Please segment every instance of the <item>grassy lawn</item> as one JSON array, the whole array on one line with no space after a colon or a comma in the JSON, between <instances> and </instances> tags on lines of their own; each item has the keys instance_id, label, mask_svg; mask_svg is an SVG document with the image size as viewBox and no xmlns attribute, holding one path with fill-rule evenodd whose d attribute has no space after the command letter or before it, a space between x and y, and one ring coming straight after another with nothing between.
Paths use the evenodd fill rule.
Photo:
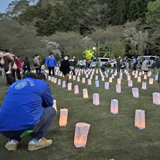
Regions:
<instances>
[{"instance_id":1,"label":"grassy lawn","mask_svg":"<svg viewBox=\"0 0 160 160\"><path fill-rule=\"evenodd\" d=\"M124 73L123 76L121 91L121 93L116 93L116 89L117 77L114 78L109 90L104 89L104 82L101 81L100 75L99 74L100 87L96 89L94 77L92 80L92 85L88 87L87 80L85 84L76 81L70 80L73 89L75 85L79 85L79 89L80 93L77 95L74 94L74 90L70 91L55 84L48 82L54 97L57 101L58 112L55 119L46 136L46 138L50 138L53 140L53 144L49 147L39 150L30 152L26 150L29 139L29 137L23 139L19 146L17 151L13 152L9 152L3 147L8 140L0 134L0 160L109 160L113 158L116 160L160 160L160 110L160 106L155 105L153 104L152 95L153 92L159 92L159 85L155 80L153 85L147 84L147 90L141 90L142 83L138 83L135 78L132 77L134 87L138 87L140 96L139 98L133 98L132 93L132 89L128 86L128 82ZM74 138L75 126L76 122L85 122L91 124L87 143L85 148L76 149L73 142ZM134 126L135 110L137 109L141 109L145 110L146 122L146 127L144 130L140 130ZM66 127L62 128L59 127L59 108L68 108L68 122ZM119 103L119 112L117 116L110 113L110 105L111 99L118 99ZM0 78L0 106L4 98L8 87L4 87L5 83L5 79ZM92 97L93 93L99 93L100 97L100 105L94 107ZM83 99L82 92L83 87L88 89L89 99ZM142 75L142 82L148 82L148 80L144 80ZM107 83L108 78L104 79ZM153 79L156 75L152 75ZM84 78L84 75L80 76Z\"/></svg>"}]
</instances>

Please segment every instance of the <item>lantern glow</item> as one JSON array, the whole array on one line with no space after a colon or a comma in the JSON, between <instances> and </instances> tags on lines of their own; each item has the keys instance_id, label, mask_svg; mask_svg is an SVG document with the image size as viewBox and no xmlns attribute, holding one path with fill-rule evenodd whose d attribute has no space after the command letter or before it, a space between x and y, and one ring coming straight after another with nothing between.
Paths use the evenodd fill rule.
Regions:
<instances>
[{"instance_id":1,"label":"lantern glow","mask_svg":"<svg viewBox=\"0 0 160 160\"><path fill-rule=\"evenodd\" d=\"M143 110L136 110L135 113L135 127L139 128L140 130L145 129L145 111Z\"/></svg>"},{"instance_id":2,"label":"lantern glow","mask_svg":"<svg viewBox=\"0 0 160 160\"><path fill-rule=\"evenodd\" d=\"M67 125L68 113L68 109L67 109L63 108L65 109L60 109L60 116L59 123L60 127L63 127Z\"/></svg>"}]
</instances>

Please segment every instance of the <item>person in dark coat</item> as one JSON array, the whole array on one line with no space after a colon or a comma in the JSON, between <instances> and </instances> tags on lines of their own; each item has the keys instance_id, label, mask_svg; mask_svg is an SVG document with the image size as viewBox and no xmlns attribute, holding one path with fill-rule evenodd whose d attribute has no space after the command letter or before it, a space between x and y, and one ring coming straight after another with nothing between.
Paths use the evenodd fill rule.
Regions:
<instances>
[{"instance_id":1,"label":"person in dark coat","mask_svg":"<svg viewBox=\"0 0 160 160\"><path fill-rule=\"evenodd\" d=\"M77 62L75 58L75 57L74 55L72 60L71 58L70 65L70 69L73 73L74 76L75 74L75 68L77 64Z\"/></svg>"},{"instance_id":2,"label":"person in dark coat","mask_svg":"<svg viewBox=\"0 0 160 160\"><path fill-rule=\"evenodd\" d=\"M63 61L61 63L60 71L63 72L64 78L64 82L65 80L68 84L69 74L70 68L70 64L68 58L68 56L65 56Z\"/></svg>"},{"instance_id":3,"label":"person in dark coat","mask_svg":"<svg viewBox=\"0 0 160 160\"><path fill-rule=\"evenodd\" d=\"M26 57L24 62L23 69L23 75L24 75L26 71L30 71L30 64L28 58L29 57Z\"/></svg>"}]
</instances>

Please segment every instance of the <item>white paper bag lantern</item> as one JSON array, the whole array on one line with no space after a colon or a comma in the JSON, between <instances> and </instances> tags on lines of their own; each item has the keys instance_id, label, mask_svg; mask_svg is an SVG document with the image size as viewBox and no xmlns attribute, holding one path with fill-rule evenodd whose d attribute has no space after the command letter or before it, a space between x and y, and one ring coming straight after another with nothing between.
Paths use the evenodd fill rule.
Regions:
<instances>
[{"instance_id":1,"label":"white paper bag lantern","mask_svg":"<svg viewBox=\"0 0 160 160\"><path fill-rule=\"evenodd\" d=\"M48 81L51 81L51 76L48 76Z\"/></svg>"},{"instance_id":2,"label":"white paper bag lantern","mask_svg":"<svg viewBox=\"0 0 160 160\"><path fill-rule=\"evenodd\" d=\"M139 89L137 88L132 88L132 93L134 98L139 98Z\"/></svg>"},{"instance_id":3,"label":"white paper bag lantern","mask_svg":"<svg viewBox=\"0 0 160 160\"><path fill-rule=\"evenodd\" d=\"M139 76L143 75L142 74L142 72L139 72Z\"/></svg>"},{"instance_id":4,"label":"white paper bag lantern","mask_svg":"<svg viewBox=\"0 0 160 160\"><path fill-rule=\"evenodd\" d=\"M137 78L138 76L137 72L134 76L134 78Z\"/></svg>"},{"instance_id":5,"label":"white paper bag lantern","mask_svg":"<svg viewBox=\"0 0 160 160\"><path fill-rule=\"evenodd\" d=\"M105 89L108 90L109 90L109 82L105 82Z\"/></svg>"},{"instance_id":6,"label":"white paper bag lantern","mask_svg":"<svg viewBox=\"0 0 160 160\"><path fill-rule=\"evenodd\" d=\"M60 75L61 78L63 76L61 72Z\"/></svg>"},{"instance_id":7,"label":"white paper bag lantern","mask_svg":"<svg viewBox=\"0 0 160 160\"><path fill-rule=\"evenodd\" d=\"M158 75L155 76L155 81L158 81Z\"/></svg>"},{"instance_id":8,"label":"white paper bag lantern","mask_svg":"<svg viewBox=\"0 0 160 160\"><path fill-rule=\"evenodd\" d=\"M118 100L116 99L112 99L111 101L111 105L110 112L113 114L118 114Z\"/></svg>"},{"instance_id":9,"label":"white paper bag lantern","mask_svg":"<svg viewBox=\"0 0 160 160\"><path fill-rule=\"evenodd\" d=\"M99 94L98 93L94 93L93 96L93 104L97 106L98 105L100 105Z\"/></svg>"},{"instance_id":10,"label":"white paper bag lantern","mask_svg":"<svg viewBox=\"0 0 160 160\"><path fill-rule=\"evenodd\" d=\"M62 88L66 88L66 81L63 81L62 84Z\"/></svg>"},{"instance_id":11,"label":"white paper bag lantern","mask_svg":"<svg viewBox=\"0 0 160 160\"><path fill-rule=\"evenodd\" d=\"M111 69L111 73L113 73L113 69Z\"/></svg>"},{"instance_id":12,"label":"white paper bag lantern","mask_svg":"<svg viewBox=\"0 0 160 160\"><path fill-rule=\"evenodd\" d=\"M135 72L133 70L132 73L133 77L135 74Z\"/></svg>"},{"instance_id":13,"label":"white paper bag lantern","mask_svg":"<svg viewBox=\"0 0 160 160\"><path fill-rule=\"evenodd\" d=\"M145 73L143 70L142 72L143 76Z\"/></svg>"},{"instance_id":14,"label":"white paper bag lantern","mask_svg":"<svg viewBox=\"0 0 160 160\"><path fill-rule=\"evenodd\" d=\"M54 84L58 83L57 82L57 78L54 78Z\"/></svg>"},{"instance_id":15,"label":"white paper bag lantern","mask_svg":"<svg viewBox=\"0 0 160 160\"><path fill-rule=\"evenodd\" d=\"M95 86L98 87L99 87L99 81L95 81Z\"/></svg>"},{"instance_id":16,"label":"white paper bag lantern","mask_svg":"<svg viewBox=\"0 0 160 160\"><path fill-rule=\"evenodd\" d=\"M112 74L112 80L114 78L114 74Z\"/></svg>"},{"instance_id":17,"label":"white paper bag lantern","mask_svg":"<svg viewBox=\"0 0 160 160\"><path fill-rule=\"evenodd\" d=\"M98 80L98 75L96 75L95 78L95 80Z\"/></svg>"},{"instance_id":18,"label":"white paper bag lantern","mask_svg":"<svg viewBox=\"0 0 160 160\"><path fill-rule=\"evenodd\" d=\"M51 82L55 83L54 82L54 77L51 77Z\"/></svg>"},{"instance_id":19,"label":"white paper bag lantern","mask_svg":"<svg viewBox=\"0 0 160 160\"><path fill-rule=\"evenodd\" d=\"M160 93L156 92L152 94L153 96L153 104L160 105Z\"/></svg>"},{"instance_id":20,"label":"white paper bag lantern","mask_svg":"<svg viewBox=\"0 0 160 160\"><path fill-rule=\"evenodd\" d=\"M79 94L79 87L80 86L76 85L74 87L74 92L75 94Z\"/></svg>"},{"instance_id":21,"label":"white paper bag lantern","mask_svg":"<svg viewBox=\"0 0 160 160\"><path fill-rule=\"evenodd\" d=\"M77 80L77 82L80 82L80 77L78 75Z\"/></svg>"},{"instance_id":22,"label":"white paper bag lantern","mask_svg":"<svg viewBox=\"0 0 160 160\"><path fill-rule=\"evenodd\" d=\"M57 85L61 85L61 79L58 79L58 81Z\"/></svg>"},{"instance_id":23,"label":"white paper bag lantern","mask_svg":"<svg viewBox=\"0 0 160 160\"><path fill-rule=\"evenodd\" d=\"M75 81L76 80L76 76L74 74L73 76L73 80Z\"/></svg>"},{"instance_id":24,"label":"white paper bag lantern","mask_svg":"<svg viewBox=\"0 0 160 160\"><path fill-rule=\"evenodd\" d=\"M88 78L88 74L86 74L86 78Z\"/></svg>"},{"instance_id":25,"label":"white paper bag lantern","mask_svg":"<svg viewBox=\"0 0 160 160\"><path fill-rule=\"evenodd\" d=\"M91 85L91 79L88 79L88 85Z\"/></svg>"},{"instance_id":26,"label":"white paper bag lantern","mask_svg":"<svg viewBox=\"0 0 160 160\"><path fill-rule=\"evenodd\" d=\"M96 74L98 74L98 69L96 69Z\"/></svg>"},{"instance_id":27,"label":"white paper bag lantern","mask_svg":"<svg viewBox=\"0 0 160 160\"><path fill-rule=\"evenodd\" d=\"M68 83L68 90L71 91L72 89L72 83Z\"/></svg>"},{"instance_id":28,"label":"white paper bag lantern","mask_svg":"<svg viewBox=\"0 0 160 160\"><path fill-rule=\"evenodd\" d=\"M102 76L102 81L104 81L104 76Z\"/></svg>"},{"instance_id":29,"label":"white paper bag lantern","mask_svg":"<svg viewBox=\"0 0 160 160\"><path fill-rule=\"evenodd\" d=\"M145 129L145 111L143 110L136 110L135 113L135 127L139 128L140 130Z\"/></svg>"},{"instance_id":30,"label":"white paper bag lantern","mask_svg":"<svg viewBox=\"0 0 160 160\"><path fill-rule=\"evenodd\" d=\"M149 84L153 85L154 78L153 80L153 78L149 78Z\"/></svg>"},{"instance_id":31,"label":"white paper bag lantern","mask_svg":"<svg viewBox=\"0 0 160 160\"><path fill-rule=\"evenodd\" d=\"M144 75L144 79L147 79L147 75Z\"/></svg>"},{"instance_id":32,"label":"white paper bag lantern","mask_svg":"<svg viewBox=\"0 0 160 160\"><path fill-rule=\"evenodd\" d=\"M132 80L129 80L128 82L128 86L131 87L133 86L133 84Z\"/></svg>"},{"instance_id":33,"label":"white paper bag lantern","mask_svg":"<svg viewBox=\"0 0 160 160\"><path fill-rule=\"evenodd\" d=\"M108 74L106 74L106 78L108 78Z\"/></svg>"},{"instance_id":34,"label":"white paper bag lantern","mask_svg":"<svg viewBox=\"0 0 160 160\"><path fill-rule=\"evenodd\" d=\"M93 79L93 75L90 75L90 79Z\"/></svg>"},{"instance_id":35,"label":"white paper bag lantern","mask_svg":"<svg viewBox=\"0 0 160 160\"><path fill-rule=\"evenodd\" d=\"M131 77L130 74L127 78L128 81L131 80Z\"/></svg>"},{"instance_id":36,"label":"white paper bag lantern","mask_svg":"<svg viewBox=\"0 0 160 160\"><path fill-rule=\"evenodd\" d=\"M75 130L74 143L75 147L78 148L82 147L85 148L87 141L87 139L90 127L90 124L84 123L77 123L76 126Z\"/></svg>"},{"instance_id":37,"label":"white paper bag lantern","mask_svg":"<svg viewBox=\"0 0 160 160\"><path fill-rule=\"evenodd\" d=\"M136 70L136 74L138 75L138 70Z\"/></svg>"},{"instance_id":38,"label":"white paper bag lantern","mask_svg":"<svg viewBox=\"0 0 160 160\"><path fill-rule=\"evenodd\" d=\"M121 84L121 78L118 78L117 80L117 84Z\"/></svg>"},{"instance_id":39,"label":"white paper bag lantern","mask_svg":"<svg viewBox=\"0 0 160 160\"><path fill-rule=\"evenodd\" d=\"M109 73L109 69L108 68L107 73Z\"/></svg>"},{"instance_id":40,"label":"white paper bag lantern","mask_svg":"<svg viewBox=\"0 0 160 160\"><path fill-rule=\"evenodd\" d=\"M122 85L118 84L116 86L116 91L117 93L121 93L121 86Z\"/></svg>"},{"instance_id":41,"label":"white paper bag lantern","mask_svg":"<svg viewBox=\"0 0 160 160\"><path fill-rule=\"evenodd\" d=\"M151 72L148 72L148 77L152 76L151 75Z\"/></svg>"},{"instance_id":42,"label":"white paper bag lantern","mask_svg":"<svg viewBox=\"0 0 160 160\"><path fill-rule=\"evenodd\" d=\"M63 108L65 109L60 109L60 114L59 123L60 127L63 127L67 125L68 113L68 109L67 109Z\"/></svg>"},{"instance_id":43,"label":"white paper bag lantern","mask_svg":"<svg viewBox=\"0 0 160 160\"><path fill-rule=\"evenodd\" d=\"M88 98L88 90L87 89L83 89L83 98L86 98L84 99Z\"/></svg>"},{"instance_id":44,"label":"white paper bag lantern","mask_svg":"<svg viewBox=\"0 0 160 160\"><path fill-rule=\"evenodd\" d=\"M145 90L147 89L147 83L146 82L142 82L142 89Z\"/></svg>"},{"instance_id":45,"label":"white paper bag lantern","mask_svg":"<svg viewBox=\"0 0 160 160\"><path fill-rule=\"evenodd\" d=\"M112 83L112 77L109 78L109 83Z\"/></svg>"},{"instance_id":46,"label":"white paper bag lantern","mask_svg":"<svg viewBox=\"0 0 160 160\"><path fill-rule=\"evenodd\" d=\"M137 82L141 82L141 77L138 77L137 80Z\"/></svg>"},{"instance_id":47,"label":"white paper bag lantern","mask_svg":"<svg viewBox=\"0 0 160 160\"><path fill-rule=\"evenodd\" d=\"M82 83L85 83L85 78L82 78Z\"/></svg>"}]
</instances>

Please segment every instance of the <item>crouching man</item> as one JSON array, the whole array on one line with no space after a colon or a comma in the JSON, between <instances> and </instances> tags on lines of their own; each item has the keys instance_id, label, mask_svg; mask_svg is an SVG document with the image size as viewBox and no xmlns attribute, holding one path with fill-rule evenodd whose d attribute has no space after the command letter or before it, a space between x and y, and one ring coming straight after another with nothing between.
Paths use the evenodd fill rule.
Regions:
<instances>
[{"instance_id":1,"label":"crouching man","mask_svg":"<svg viewBox=\"0 0 160 160\"><path fill-rule=\"evenodd\" d=\"M29 133L31 137L31 139L28 145L28 151L36 150L48 146L52 144L52 140L48 140L44 138L47 131L54 119L56 114L56 109L52 107L53 105L53 97L50 90L49 85L45 81L45 75L41 73L34 74L34 73L27 72L22 80L17 81L10 86L6 94L5 100L3 102L0 109L0 133L9 139L5 146L9 150L16 150L19 142L21 141L21 138Z\"/></svg>"}]
</instances>

